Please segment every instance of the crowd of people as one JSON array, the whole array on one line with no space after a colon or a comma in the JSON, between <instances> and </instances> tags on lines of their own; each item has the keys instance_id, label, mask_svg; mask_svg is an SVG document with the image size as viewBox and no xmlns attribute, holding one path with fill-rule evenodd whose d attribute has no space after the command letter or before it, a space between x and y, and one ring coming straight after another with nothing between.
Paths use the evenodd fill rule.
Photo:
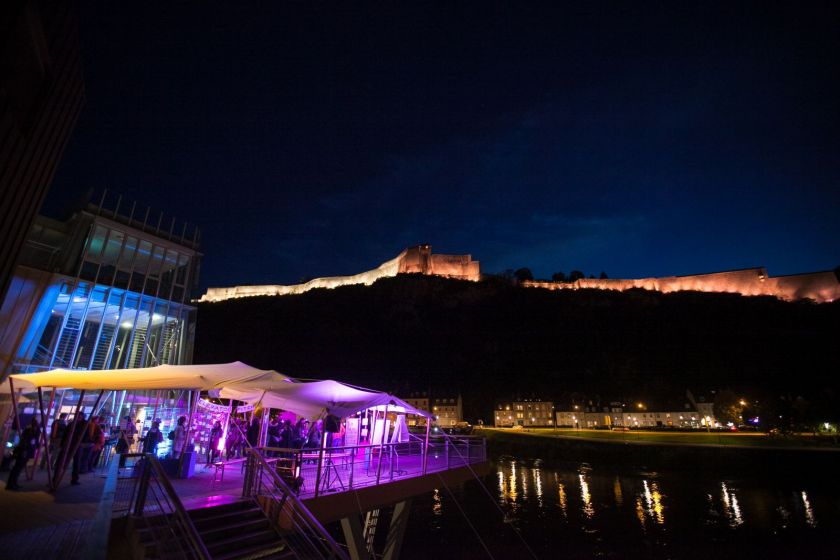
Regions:
<instances>
[{"instance_id":1,"label":"crowd of people","mask_svg":"<svg viewBox=\"0 0 840 560\"><path fill-rule=\"evenodd\" d=\"M99 463L101 456L111 432L106 415L93 416L88 423L84 413L79 413L78 422L68 423L67 414L62 412L52 425L47 442L50 451L49 455L53 471L70 466L71 472L71 484L76 485L80 484L79 475L94 471ZM6 484L6 490L20 490L19 478L28 462L34 458L39 447L42 428L34 415L25 429L21 432L18 443L14 448L12 455L13 463ZM75 442L79 443L71 459L65 461L66 450ZM41 456L40 466L42 470L46 469L47 452Z\"/></svg>"},{"instance_id":2,"label":"crowd of people","mask_svg":"<svg viewBox=\"0 0 840 560\"><path fill-rule=\"evenodd\" d=\"M187 416L179 416L175 426L165 436L161 429L161 419L154 419L145 434L140 433L133 417L128 415L113 429L109 426L106 415L95 416L87 423L84 413L79 413L78 422L68 421L67 413L61 413L51 426L48 442L53 469L63 466L71 470L71 484L80 485L80 475L94 471L99 464L107 442L114 444L116 453L121 455L120 462L124 465L124 454L136 450L157 455L159 445L168 437L171 444L169 457L176 460L187 447ZM208 465L218 460L223 450L226 460L244 457L248 447L258 447L262 425L257 414L249 419L232 417L226 435L221 421L214 422L205 442L205 460ZM294 421L277 416L269 420L266 430L266 447L293 449L320 448L324 427L322 419L312 423L302 417ZM12 456L13 462L6 486L8 490L19 490L19 477L28 462L35 457L40 444L41 430L37 417L33 417L21 434ZM342 445L345 427L341 426L340 432L328 432L329 440L325 443L329 448ZM72 458L66 461L63 457L71 436L80 443ZM47 457L45 452L40 460L40 468L45 470Z\"/></svg>"}]
</instances>

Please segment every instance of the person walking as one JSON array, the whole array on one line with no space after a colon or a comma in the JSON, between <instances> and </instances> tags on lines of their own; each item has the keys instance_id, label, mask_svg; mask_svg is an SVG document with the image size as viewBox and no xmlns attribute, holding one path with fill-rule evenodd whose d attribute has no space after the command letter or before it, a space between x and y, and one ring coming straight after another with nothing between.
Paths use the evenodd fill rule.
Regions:
<instances>
[{"instance_id":1,"label":"person walking","mask_svg":"<svg viewBox=\"0 0 840 560\"><path fill-rule=\"evenodd\" d=\"M216 421L210 432L207 451L206 460L207 465L214 463L220 452L218 448L223 432L222 426L220 421Z\"/></svg>"},{"instance_id":2,"label":"person walking","mask_svg":"<svg viewBox=\"0 0 840 560\"><path fill-rule=\"evenodd\" d=\"M98 465L99 459L105 444L106 439L104 427L107 427L105 416L98 416L91 424L90 434L91 448L87 468L88 471L95 471Z\"/></svg>"},{"instance_id":3,"label":"person walking","mask_svg":"<svg viewBox=\"0 0 840 560\"><path fill-rule=\"evenodd\" d=\"M37 420L34 415L29 425L25 428L20 437L20 441L13 451L13 455L15 462L10 472L6 485L6 490L16 490L20 489L18 482L19 475L23 470L30 459L34 457L38 444L38 439L41 432Z\"/></svg>"},{"instance_id":4,"label":"person walking","mask_svg":"<svg viewBox=\"0 0 840 560\"><path fill-rule=\"evenodd\" d=\"M255 412L250 425L247 430L247 441L250 447L254 448L258 447L259 443L260 429L260 423Z\"/></svg>"},{"instance_id":5,"label":"person walking","mask_svg":"<svg viewBox=\"0 0 840 560\"><path fill-rule=\"evenodd\" d=\"M160 427L160 419L154 419L152 424L143 441L143 453L149 453L156 456L158 446L163 440L163 436Z\"/></svg>"},{"instance_id":6,"label":"person walking","mask_svg":"<svg viewBox=\"0 0 840 560\"><path fill-rule=\"evenodd\" d=\"M74 431L69 428L65 430L61 445L63 449L67 448L82 440L87 433L86 417L83 412L79 412ZM81 443L77 448L75 453L72 458L71 485L79 485L80 465L83 452Z\"/></svg>"},{"instance_id":7,"label":"person walking","mask_svg":"<svg viewBox=\"0 0 840 560\"><path fill-rule=\"evenodd\" d=\"M58 419L53 422L50 432L49 442L50 456L54 460L61 447L60 445L67 427L67 413L61 413ZM45 470L47 458L45 454L41 464L41 470Z\"/></svg>"}]
</instances>

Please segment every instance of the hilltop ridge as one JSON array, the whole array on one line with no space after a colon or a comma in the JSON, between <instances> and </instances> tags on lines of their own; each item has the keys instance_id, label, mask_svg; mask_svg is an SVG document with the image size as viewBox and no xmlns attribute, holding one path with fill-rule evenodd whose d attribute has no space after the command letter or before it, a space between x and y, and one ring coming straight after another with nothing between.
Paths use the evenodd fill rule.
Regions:
<instances>
[{"instance_id":1,"label":"hilltop ridge","mask_svg":"<svg viewBox=\"0 0 840 560\"><path fill-rule=\"evenodd\" d=\"M240 360L258 367L273 368L293 376L336 379L398 391L442 385L458 387L464 395L465 413L470 419L488 418L495 399L518 394L557 398L570 390L602 395L683 394L686 389L730 387L754 395L801 395L836 409L839 381L836 375L840 354L835 335L840 331L840 303L784 302L772 297L687 292L663 293L638 289L615 291L588 289L548 291L522 288L494 278L471 282L414 274L380 279L370 286L349 286L286 297L253 297L200 305L195 354L195 363Z\"/></svg>"}]
</instances>

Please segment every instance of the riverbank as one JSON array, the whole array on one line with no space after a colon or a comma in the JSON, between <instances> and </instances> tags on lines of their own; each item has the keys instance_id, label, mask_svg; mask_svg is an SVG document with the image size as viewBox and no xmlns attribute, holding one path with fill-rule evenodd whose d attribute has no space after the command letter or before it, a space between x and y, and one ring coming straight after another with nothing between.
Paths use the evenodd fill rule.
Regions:
<instances>
[{"instance_id":1,"label":"riverbank","mask_svg":"<svg viewBox=\"0 0 840 560\"><path fill-rule=\"evenodd\" d=\"M608 465L647 470L724 470L728 472L771 472L775 474L803 470L823 474L836 473L840 467L840 450L835 447L810 447L792 444L787 441L777 442L756 436L736 436L744 439L734 441L723 433L715 443L714 434L687 441L683 433L668 441L670 434L652 433L648 438L637 432L616 433L579 431L568 433L545 430L533 431L502 429L483 429L477 434L487 438L490 456L509 455L544 459L554 461L585 462L595 465Z\"/></svg>"}]
</instances>

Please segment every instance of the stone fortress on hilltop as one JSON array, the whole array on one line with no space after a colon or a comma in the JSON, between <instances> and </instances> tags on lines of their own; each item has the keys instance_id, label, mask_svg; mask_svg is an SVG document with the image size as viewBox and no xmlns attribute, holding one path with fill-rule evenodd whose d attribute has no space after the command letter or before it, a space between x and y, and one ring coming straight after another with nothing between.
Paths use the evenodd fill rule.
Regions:
<instances>
[{"instance_id":1,"label":"stone fortress on hilltop","mask_svg":"<svg viewBox=\"0 0 840 560\"><path fill-rule=\"evenodd\" d=\"M370 285L380 278L392 277L405 273L417 273L473 281L477 281L481 278L479 262L472 260L471 255L456 255L432 254L430 245L425 244L408 248L392 259L371 270L354 275L317 278L302 284L292 285L260 285L211 288L200 298L199 302L216 302L234 298L299 294L318 288L333 288L350 285Z\"/></svg>"},{"instance_id":2,"label":"stone fortress on hilltop","mask_svg":"<svg viewBox=\"0 0 840 560\"><path fill-rule=\"evenodd\" d=\"M829 271L770 277L764 267L694 275L636 279L602 279L582 278L573 282L524 281L521 285L528 287L550 289L595 289L623 291L636 288L667 293L682 291L714 292L721 293L735 293L747 296L772 296L787 301L792 301L809 299L819 303L832 302L840 297L840 279L835 271Z\"/></svg>"},{"instance_id":3,"label":"stone fortress on hilltop","mask_svg":"<svg viewBox=\"0 0 840 560\"><path fill-rule=\"evenodd\" d=\"M565 289L594 289L623 291L631 289L642 289L666 293L684 291L735 293L747 296L773 296L785 301L810 300L820 303L832 302L840 298L840 277L838 271L829 271L770 277L764 267L695 275L634 279L602 279L582 278L572 282L524 281L521 286L554 290ZM333 288L350 285L370 285L380 278L393 277L398 274L413 273L473 281L481 279L479 261L472 260L471 255L455 255L433 254L430 245L424 244L405 249L397 256L374 269L354 275L319 278L298 285L253 285L211 288L200 298L199 302L215 302L244 297L300 294L316 288Z\"/></svg>"}]
</instances>

